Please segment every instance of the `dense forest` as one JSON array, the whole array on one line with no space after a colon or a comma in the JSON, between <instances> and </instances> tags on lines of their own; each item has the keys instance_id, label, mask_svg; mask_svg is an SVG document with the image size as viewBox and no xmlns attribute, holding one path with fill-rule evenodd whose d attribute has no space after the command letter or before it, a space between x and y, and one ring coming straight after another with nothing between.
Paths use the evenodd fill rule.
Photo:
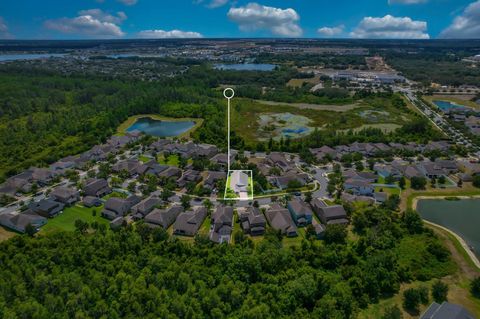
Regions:
<instances>
[{"instance_id":1,"label":"dense forest","mask_svg":"<svg viewBox=\"0 0 480 319\"><path fill-rule=\"evenodd\" d=\"M432 83L438 83L444 85L460 86L461 85L471 85L480 86L480 69L467 62L462 61L463 56L458 54L448 54L444 52L439 52L435 53L429 53L415 54L399 53L395 54L391 53L387 54L386 62L395 69L401 72L408 78L414 81L421 82L428 86Z\"/></svg>"},{"instance_id":2,"label":"dense forest","mask_svg":"<svg viewBox=\"0 0 480 319\"><path fill-rule=\"evenodd\" d=\"M415 280L427 280L454 272L455 268L448 251L430 230L424 228L419 215L412 211L402 214L379 208L370 208L353 212L352 220L354 236L348 236L345 227L337 225L327 227L324 241L318 241L310 237L297 246L283 247L281 236L270 230L262 241L253 242L241 234L235 234L235 245L213 245L208 238L196 237L194 245L172 238L162 229L152 229L141 224L113 232L95 224L88 229L80 228L74 233L60 233L34 238L19 236L0 244L0 318L7 318L271 318L319 318L331 319L354 318L361 309L399 291L400 283Z\"/></svg>"}]
</instances>

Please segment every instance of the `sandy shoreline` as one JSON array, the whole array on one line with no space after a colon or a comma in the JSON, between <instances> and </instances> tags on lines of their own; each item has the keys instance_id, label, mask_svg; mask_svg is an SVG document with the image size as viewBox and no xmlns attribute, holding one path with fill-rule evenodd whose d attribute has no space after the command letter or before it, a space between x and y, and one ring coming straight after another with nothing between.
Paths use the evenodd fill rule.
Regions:
<instances>
[{"instance_id":1,"label":"sandy shoreline","mask_svg":"<svg viewBox=\"0 0 480 319\"><path fill-rule=\"evenodd\" d=\"M424 219L423 220L425 223L439 228L447 232L453 236L458 240L462 247L475 265L480 270L480 262L476 255L472 251L468 245L463 238L453 231L445 227L429 221ZM480 197L479 195L475 195L471 196L419 196L414 198L412 202L412 207L415 211L419 200L428 199L442 199L449 198L453 197L461 199L479 199Z\"/></svg>"}]
</instances>

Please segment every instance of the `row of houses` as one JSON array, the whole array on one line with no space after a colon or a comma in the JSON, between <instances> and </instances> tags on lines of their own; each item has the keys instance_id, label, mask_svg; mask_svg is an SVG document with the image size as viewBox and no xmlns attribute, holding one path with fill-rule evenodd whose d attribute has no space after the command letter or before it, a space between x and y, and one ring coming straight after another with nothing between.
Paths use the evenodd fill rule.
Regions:
<instances>
[{"instance_id":1,"label":"row of houses","mask_svg":"<svg viewBox=\"0 0 480 319\"><path fill-rule=\"evenodd\" d=\"M326 158L337 160L341 159L344 154L359 153L367 157L375 156L380 154L391 153L395 154L402 151L406 151L414 153L420 153L437 150L438 151L445 152L449 151L452 146L450 142L446 141L432 141L425 145L419 144L412 142L404 144L396 143L363 143L355 142L349 145L341 145L333 147L325 146L318 148L311 148L310 151L320 162Z\"/></svg>"}]
</instances>

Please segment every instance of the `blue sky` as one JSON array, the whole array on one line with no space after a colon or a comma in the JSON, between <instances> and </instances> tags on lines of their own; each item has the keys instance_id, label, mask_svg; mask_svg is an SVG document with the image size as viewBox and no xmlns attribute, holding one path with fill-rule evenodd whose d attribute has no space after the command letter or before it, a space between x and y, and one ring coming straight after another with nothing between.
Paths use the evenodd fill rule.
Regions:
<instances>
[{"instance_id":1,"label":"blue sky","mask_svg":"<svg viewBox=\"0 0 480 319\"><path fill-rule=\"evenodd\" d=\"M381 38L480 38L480 0L315 0L260 0L256 1L228 0L50 0L1 0L0 5L0 38L33 39L134 38L221 37L268 37Z\"/></svg>"}]
</instances>

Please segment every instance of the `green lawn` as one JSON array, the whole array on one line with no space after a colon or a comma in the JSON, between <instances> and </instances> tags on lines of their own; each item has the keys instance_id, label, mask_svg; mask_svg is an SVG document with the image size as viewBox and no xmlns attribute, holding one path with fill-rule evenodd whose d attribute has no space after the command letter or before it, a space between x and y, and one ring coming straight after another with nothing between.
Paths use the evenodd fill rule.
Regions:
<instances>
[{"instance_id":1,"label":"green lawn","mask_svg":"<svg viewBox=\"0 0 480 319\"><path fill-rule=\"evenodd\" d=\"M173 166L179 166L179 159L178 155L174 154L173 154L169 156L167 160L165 159L163 155L159 155L158 158L158 160L159 164Z\"/></svg>"},{"instance_id":2,"label":"green lawn","mask_svg":"<svg viewBox=\"0 0 480 319\"><path fill-rule=\"evenodd\" d=\"M151 161L149 160L153 160L152 159L143 155L140 155L138 159L142 162L145 163Z\"/></svg>"},{"instance_id":3,"label":"green lawn","mask_svg":"<svg viewBox=\"0 0 480 319\"><path fill-rule=\"evenodd\" d=\"M400 195L400 189L398 188L377 187L375 187L375 192L379 192L382 191L389 194L390 195L397 194L395 195Z\"/></svg>"},{"instance_id":4,"label":"green lawn","mask_svg":"<svg viewBox=\"0 0 480 319\"><path fill-rule=\"evenodd\" d=\"M45 233L50 233L56 231L74 231L75 229L74 223L78 219L82 220L86 222L91 223L95 221L102 224L107 224L110 222L108 220L100 216L103 209L103 206L92 208L88 208L81 206L74 206L66 208L59 216L48 220L47 224L41 228L40 234ZM94 208L97 211L96 216L92 216L92 212Z\"/></svg>"},{"instance_id":5,"label":"green lawn","mask_svg":"<svg viewBox=\"0 0 480 319\"><path fill-rule=\"evenodd\" d=\"M113 197L125 198L128 196L124 193L118 192L113 192L107 195L102 198L104 200L106 200Z\"/></svg>"}]
</instances>

